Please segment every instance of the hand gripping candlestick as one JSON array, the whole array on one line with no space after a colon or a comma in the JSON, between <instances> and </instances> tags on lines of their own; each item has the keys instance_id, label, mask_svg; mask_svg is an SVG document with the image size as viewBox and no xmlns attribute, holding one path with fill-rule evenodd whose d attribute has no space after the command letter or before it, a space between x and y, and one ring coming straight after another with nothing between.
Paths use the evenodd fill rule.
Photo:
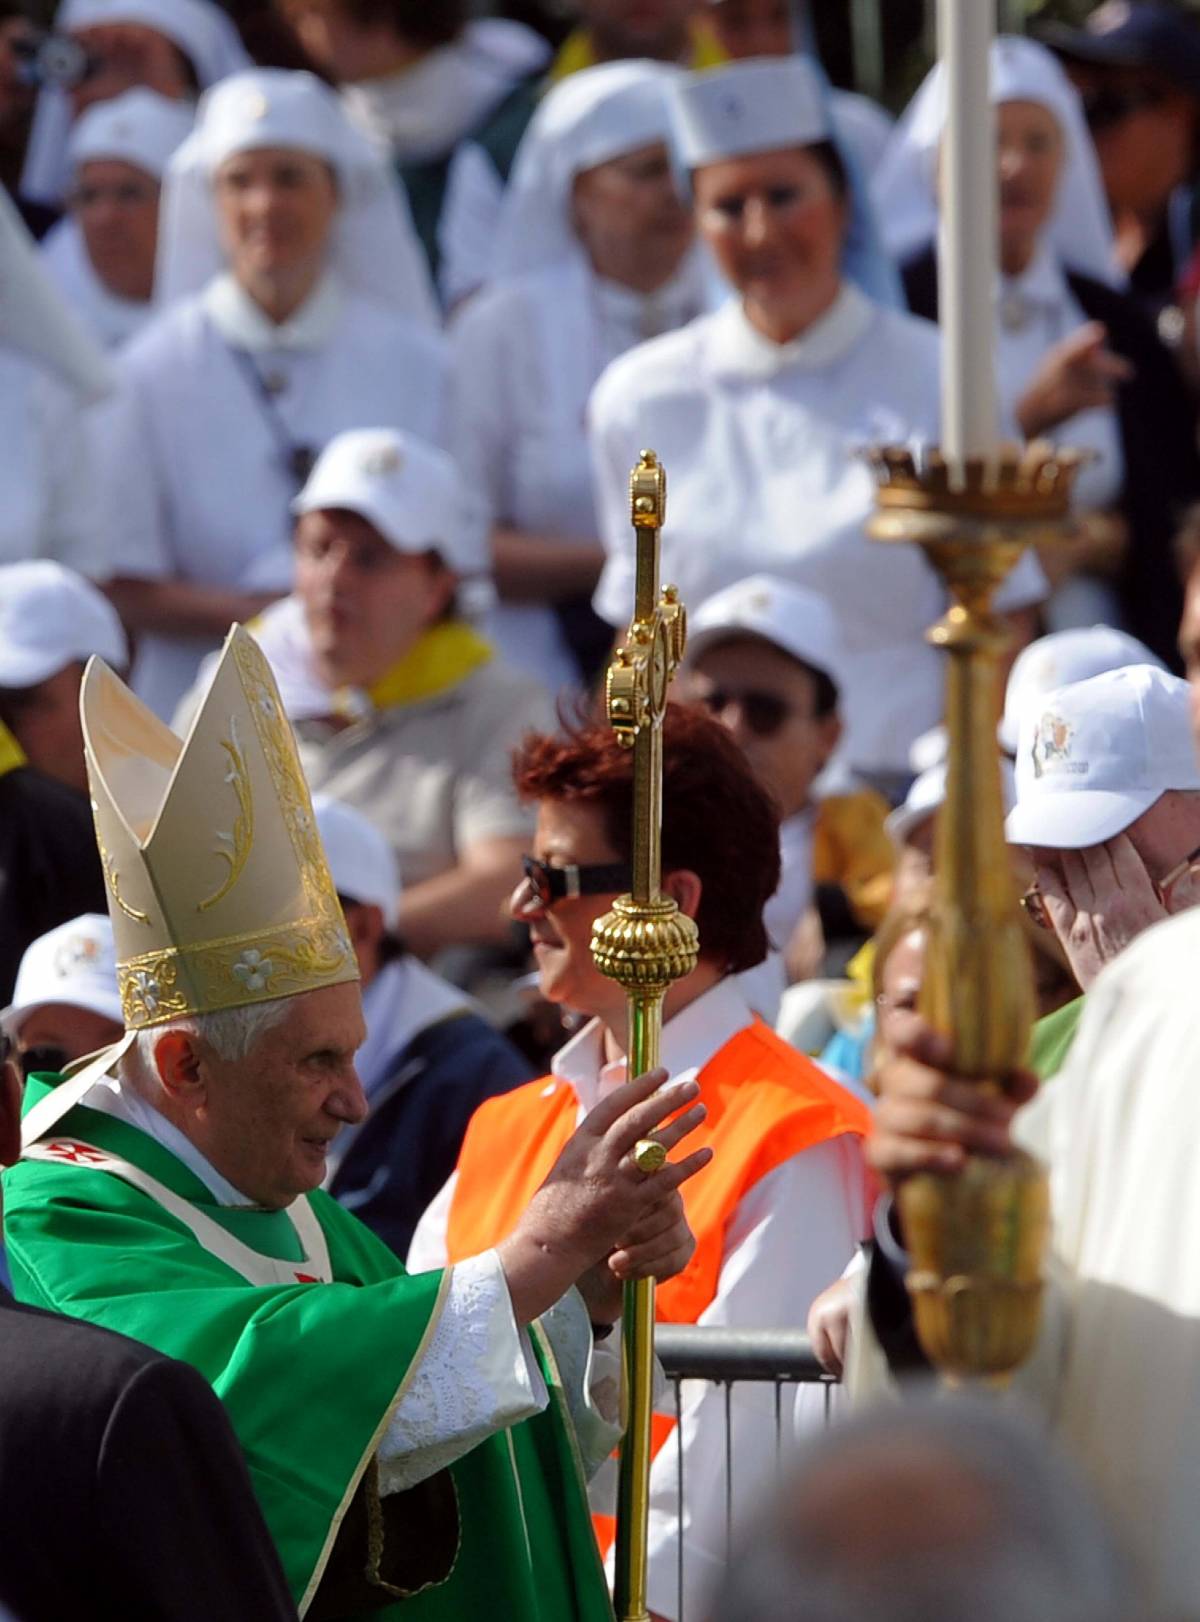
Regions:
<instances>
[{"instance_id":1,"label":"hand gripping candlestick","mask_svg":"<svg viewBox=\"0 0 1200 1622\"><path fill-rule=\"evenodd\" d=\"M1066 523L1070 494L1080 457L1034 444L1022 453L1003 451L989 459L966 457L961 478L935 450L920 468L904 449L884 449L873 456L880 493L871 531L877 540L917 542L949 591L953 604L928 639L947 653L948 781L937 834L935 890L921 1007L931 1025L951 1038L954 1071L985 1086L1025 1063L1034 1007L1031 971L1005 839L997 740L997 657L1007 641L1004 627L992 611L992 595L1030 542L1053 537ZM1003 1379L1026 1359L1036 1338L1041 1298L1041 1265L1049 1219L1047 1179L1041 1164L1022 1152L1002 1157L970 1156L962 1174L922 1174L903 1183L898 1197L912 1268L907 1281L921 1346L944 1377Z\"/></svg>"},{"instance_id":2,"label":"hand gripping candlestick","mask_svg":"<svg viewBox=\"0 0 1200 1622\"><path fill-rule=\"evenodd\" d=\"M662 729L669 684L683 654L686 618L673 587L659 593L660 533L665 517L666 477L653 452L645 450L631 477L631 503L637 550L634 614L626 638L609 667L606 686L607 715L620 742L634 750L632 895L623 895L593 927L592 952L598 969L624 986L628 1000L628 1075L636 1078L659 1064L663 998L672 983L693 971L699 954L696 925L661 891ZM649 1485L654 1348L654 1280L626 1284L623 1319L626 1430L620 1450L614 1601L619 1622L649 1622L646 1600ZM634 1157L640 1170L652 1175L667 1159L662 1146L650 1138L637 1144Z\"/></svg>"}]
</instances>

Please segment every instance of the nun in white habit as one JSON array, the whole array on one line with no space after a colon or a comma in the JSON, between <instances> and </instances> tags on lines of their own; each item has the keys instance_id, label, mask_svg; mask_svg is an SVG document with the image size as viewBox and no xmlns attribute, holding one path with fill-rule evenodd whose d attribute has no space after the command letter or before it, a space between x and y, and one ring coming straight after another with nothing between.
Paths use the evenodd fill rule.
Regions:
<instances>
[{"instance_id":1,"label":"nun in white habit","mask_svg":"<svg viewBox=\"0 0 1200 1622\"><path fill-rule=\"evenodd\" d=\"M47 271L94 338L107 350L119 347L143 327L151 315L161 178L169 158L190 132L194 119L193 105L138 88L88 109L72 128L68 146L69 163L68 216L53 227L41 245Z\"/></svg>"},{"instance_id":2,"label":"nun in white habit","mask_svg":"<svg viewBox=\"0 0 1200 1622\"><path fill-rule=\"evenodd\" d=\"M0 564L50 557L92 577L103 576L107 568L94 521L96 493L84 424L85 408L112 387L112 373L104 357L48 277L34 243L9 196L0 187L0 489Z\"/></svg>"},{"instance_id":3,"label":"nun in white habit","mask_svg":"<svg viewBox=\"0 0 1200 1622\"><path fill-rule=\"evenodd\" d=\"M632 60L583 70L563 81L545 98L521 144L494 244L495 280L460 312L452 333L455 451L469 486L481 492L489 508L499 602L490 629L507 662L538 677L551 693L580 682L608 635L586 608L603 563L584 418L591 388L609 362L646 338L680 327L704 309L706 287L688 209L676 192L667 147L669 114L665 88L684 71L664 64Z\"/></svg>"},{"instance_id":4,"label":"nun in white habit","mask_svg":"<svg viewBox=\"0 0 1200 1622\"><path fill-rule=\"evenodd\" d=\"M196 129L169 164L163 193L156 299L166 308L120 355L121 388L102 425L114 596L129 627L141 634L133 684L147 703L168 717L231 620L249 618L290 588L292 571L290 503L325 442L349 427L394 427L436 441L445 438L445 341L429 326L435 312L429 282L396 180L367 141L347 124L334 93L311 74L265 69L232 77L202 99Z\"/></svg>"},{"instance_id":5,"label":"nun in white habit","mask_svg":"<svg viewBox=\"0 0 1200 1622\"><path fill-rule=\"evenodd\" d=\"M818 79L806 60L759 59L684 79L673 92L677 162L690 173L698 228L737 296L678 331L640 346L612 364L596 386L589 409L605 565L594 604L611 626L625 625L633 599L634 549L628 510L628 472L642 446L655 447L667 471L670 493L662 571L692 604L757 571L771 574L821 594L835 609L845 637L843 762L890 792L908 779L908 744L942 716L943 677L940 658L923 638L942 606L940 586L916 549L873 544L863 528L874 507L874 480L860 452L867 444L936 441L939 427L938 338L933 325L871 301L844 272L844 247L853 205Z\"/></svg>"},{"instance_id":6,"label":"nun in white habit","mask_svg":"<svg viewBox=\"0 0 1200 1622\"><path fill-rule=\"evenodd\" d=\"M1048 437L1089 454L1077 485L1075 508L1079 514L1119 514L1129 550L1116 589L1086 573L1068 578L1051 603L1051 622L1060 628L1121 617L1163 657L1171 658L1181 604L1169 549L1176 513L1200 494L1200 471L1193 438L1194 411L1173 363L1138 304L1123 291L1099 169L1077 92L1050 51L1026 38L1002 37L991 46L991 98L997 110L1000 215L997 284L999 388L1005 411L1027 438ZM937 319L937 164L946 111L944 76L935 68L907 111L876 180L875 193L886 240L903 259L908 302L915 313Z\"/></svg>"},{"instance_id":7,"label":"nun in white habit","mask_svg":"<svg viewBox=\"0 0 1200 1622\"><path fill-rule=\"evenodd\" d=\"M72 35L94 58L93 70L74 91L50 86L39 93L22 179L21 194L45 205L59 206L67 190L70 168L68 145L72 123L86 108L140 86L186 102L229 75L249 68L251 63L229 14L212 0L64 0L53 17L56 31Z\"/></svg>"}]
</instances>

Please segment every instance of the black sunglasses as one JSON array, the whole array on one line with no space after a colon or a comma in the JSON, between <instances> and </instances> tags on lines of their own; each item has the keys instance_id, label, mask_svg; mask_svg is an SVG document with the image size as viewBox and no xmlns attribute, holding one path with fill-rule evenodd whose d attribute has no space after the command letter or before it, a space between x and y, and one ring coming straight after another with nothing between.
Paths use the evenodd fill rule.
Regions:
<instances>
[{"instance_id":1,"label":"black sunglasses","mask_svg":"<svg viewBox=\"0 0 1200 1622\"><path fill-rule=\"evenodd\" d=\"M1150 86L1120 89L1113 86L1103 86L1083 93L1081 98L1086 121L1093 132L1113 128L1141 109L1161 104L1165 98L1164 91Z\"/></svg>"},{"instance_id":2,"label":"black sunglasses","mask_svg":"<svg viewBox=\"0 0 1200 1622\"><path fill-rule=\"evenodd\" d=\"M540 904L547 907L564 898L607 893L620 893L628 889L632 882L631 868L626 864L605 864L552 866L530 855L522 857L523 876Z\"/></svg>"},{"instance_id":3,"label":"black sunglasses","mask_svg":"<svg viewBox=\"0 0 1200 1622\"><path fill-rule=\"evenodd\" d=\"M758 738L767 739L777 734L794 712L791 706L782 698L776 694L760 690L714 687L699 695L699 701L713 716L718 716L732 704L739 705L748 730Z\"/></svg>"}]
</instances>

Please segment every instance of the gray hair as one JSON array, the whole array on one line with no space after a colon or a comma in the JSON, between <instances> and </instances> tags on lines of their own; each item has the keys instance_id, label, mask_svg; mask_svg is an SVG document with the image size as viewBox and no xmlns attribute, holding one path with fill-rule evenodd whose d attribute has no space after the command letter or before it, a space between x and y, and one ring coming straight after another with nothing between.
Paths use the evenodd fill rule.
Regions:
<instances>
[{"instance_id":1,"label":"gray hair","mask_svg":"<svg viewBox=\"0 0 1200 1622\"><path fill-rule=\"evenodd\" d=\"M1008 1407L955 1394L952 1398L923 1397L855 1415L809 1447L792 1481L778 1488L764 1523L735 1560L712 1616L748 1622L914 1622L1112 1622L1145 1614L1136 1601L1132 1580L1104 1520L1077 1475L1042 1432ZM897 1480L908 1476L917 1503L942 1476L948 1509L944 1539L937 1542L936 1517L925 1541L914 1547L887 1519ZM861 1521L863 1534L838 1545L818 1509L831 1489ZM973 1528L952 1512L964 1493L984 1509ZM882 1469L894 1490L872 1505L873 1479Z\"/></svg>"},{"instance_id":2,"label":"gray hair","mask_svg":"<svg viewBox=\"0 0 1200 1622\"><path fill-rule=\"evenodd\" d=\"M155 1055L158 1042L167 1032L183 1032L203 1040L226 1062L246 1059L262 1037L282 1022L293 1002L293 998L278 998L246 1006L187 1016L138 1032L131 1057L136 1056L137 1079L157 1082Z\"/></svg>"}]
</instances>

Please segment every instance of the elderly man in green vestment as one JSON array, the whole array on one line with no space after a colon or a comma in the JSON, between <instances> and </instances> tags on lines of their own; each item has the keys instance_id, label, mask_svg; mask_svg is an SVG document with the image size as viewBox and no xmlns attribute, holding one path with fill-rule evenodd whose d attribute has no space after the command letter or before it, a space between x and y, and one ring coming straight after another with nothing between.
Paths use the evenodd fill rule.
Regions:
<instances>
[{"instance_id":1,"label":"elderly man in green vestment","mask_svg":"<svg viewBox=\"0 0 1200 1622\"><path fill-rule=\"evenodd\" d=\"M234 630L185 743L154 718L101 662L89 665L81 698L93 806L116 940L126 1036L63 1081L30 1082L20 1164L5 1176L5 1231L14 1286L22 1299L122 1331L196 1365L225 1402L301 1614L310 1619L492 1617L523 1622L600 1622L612 1615L586 1508L585 1481L617 1437L612 1323L625 1277L678 1272L692 1252L677 1188L708 1160L700 1150L647 1177L631 1161L635 1141L651 1132L673 1150L700 1119L693 1083L661 1087L661 1073L620 1089L587 1117L514 1231L495 1249L446 1271L409 1276L389 1250L319 1190L330 1140L367 1110L352 1059L364 1036L356 969L292 739L269 670L251 637ZM497 1156L520 1155L521 1143L496 1143Z\"/></svg>"}]
</instances>

